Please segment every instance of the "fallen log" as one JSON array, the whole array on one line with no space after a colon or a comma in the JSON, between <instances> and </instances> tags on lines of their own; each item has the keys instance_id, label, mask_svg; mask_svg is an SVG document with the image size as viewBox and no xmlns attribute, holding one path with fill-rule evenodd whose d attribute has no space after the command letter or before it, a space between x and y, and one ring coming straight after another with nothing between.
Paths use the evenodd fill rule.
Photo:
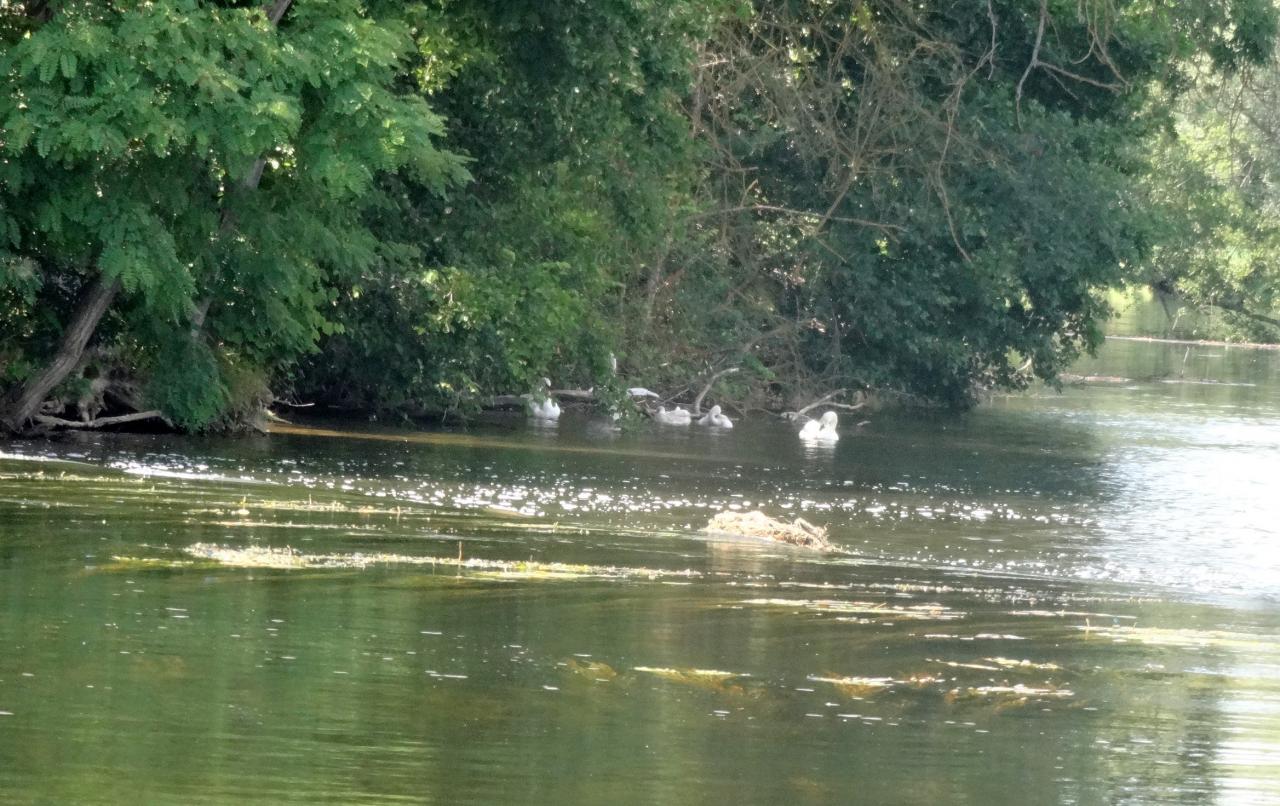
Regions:
<instances>
[{"instance_id":1,"label":"fallen log","mask_svg":"<svg viewBox=\"0 0 1280 806\"><path fill-rule=\"evenodd\" d=\"M584 390L574 389L552 389L547 391L547 395L554 399L571 402L590 403L598 401L593 388ZM529 403L532 397L528 394L516 395L496 395L491 398L488 407L496 409L513 408L525 408Z\"/></svg>"},{"instance_id":2,"label":"fallen log","mask_svg":"<svg viewBox=\"0 0 1280 806\"><path fill-rule=\"evenodd\" d=\"M169 426L174 426L158 409L121 415L100 417L84 421L68 419L41 414L36 415L31 419L40 425L52 428L83 429L95 430L101 428L152 419L159 419Z\"/></svg>"}]
</instances>

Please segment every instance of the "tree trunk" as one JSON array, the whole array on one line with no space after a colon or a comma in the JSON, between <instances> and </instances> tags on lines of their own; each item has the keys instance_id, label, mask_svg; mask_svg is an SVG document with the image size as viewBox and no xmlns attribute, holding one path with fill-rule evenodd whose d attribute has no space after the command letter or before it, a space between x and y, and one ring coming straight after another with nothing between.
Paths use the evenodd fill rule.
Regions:
<instances>
[{"instance_id":1,"label":"tree trunk","mask_svg":"<svg viewBox=\"0 0 1280 806\"><path fill-rule=\"evenodd\" d=\"M50 392L64 380L79 364L89 340L121 287L118 279L108 283L100 275L85 292L73 318L66 331L56 356L45 370L27 382L15 395L0 415L0 422L11 432L23 431Z\"/></svg>"}]
</instances>

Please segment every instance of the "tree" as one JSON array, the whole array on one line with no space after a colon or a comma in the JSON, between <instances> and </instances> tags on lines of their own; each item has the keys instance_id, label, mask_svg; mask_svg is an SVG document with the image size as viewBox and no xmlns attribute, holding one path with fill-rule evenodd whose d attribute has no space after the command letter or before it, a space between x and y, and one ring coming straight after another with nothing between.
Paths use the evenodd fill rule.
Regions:
<instances>
[{"instance_id":1,"label":"tree","mask_svg":"<svg viewBox=\"0 0 1280 806\"><path fill-rule=\"evenodd\" d=\"M264 372L311 347L327 326L328 278L366 265L391 246L376 241L362 213L381 199L378 177L394 172L437 193L466 176L459 159L434 145L444 126L422 98L401 86L412 39L396 6L343 0L275 1L266 6L195 0L80 2L4 7L6 42L0 61L0 122L0 191L7 305L25 321L19 364L47 364L43 371L9 373L17 381L2 418L11 429L23 429L51 390L84 365L84 347L102 326L153 379L146 397L185 428L209 424L230 405L231 376Z\"/></svg>"},{"instance_id":2,"label":"tree","mask_svg":"<svg viewBox=\"0 0 1280 806\"><path fill-rule=\"evenodd\" d=\"M369 265L350 285L338 287L336 316L344 327L324 340L321 352L302 363L294 384L300 396L360 408L395 409L419 414L472 409L496 393L533 390L544 376L583 387L610 382L609 354L633 351L624 338L621 291L652 253L658 252L698 169L681 104L687 87L695 31L707 22L705 4L648 0L609 0L587 4L565 0L520 2L441 2L428 8L415 24L423 68L416 79L449 122L449 147L470 158L474 182L448 201L402 188L394 192L395 206L376 225L385 238L418 245L413 254Z\"/></svg>"},{"instance_id":3,"label":"tree","mask_svg":"<svg viewBox=\"0 0 1280 806\"><path fill-rule=\"evenodd\" d=\"M1226 311L1227 331L1213 335L1264 341L1280 340L1280 114L1280 68L1275 60L1225 74L1207 72L1179 106L1170 126L1152 141L1159 158L1147 183L1153 204L1164 210L1167 227L1144 274L1138 278L1163 295L1174 297L1196 308Z\"/></svg>"},{"instance_id":4,"label":"tree","mask_svg":"<svg viewBox=\"0 0 1280 806\"><path fill-rule=\"evenodd\" d=\"M1021 386L1034 374L1049 381L1075 356L1098 345L1107 309L1097 292L1127 279L1150 254L1162 214L1143 193L1149 138L1167 123L1163 110L1147 101L1157 89L1174 99L1188 84L1182 67L1193 58L1226 70L1265 58L1275 32L1275 12L1267 2L1207 2L1159 8L1129 2L959 2L919 4L891 0L827 2L747 3L704 43L690 104L694 130L708 147L709 167L692 251L675 256L675 270L648 284L663 290L656 306L663 324L695 320L699 310L724 313L725 304L686 305L684 301L723 299L725 277L738 315L727 329L711 322L691 329L724 333L709 363L754 363L775 394L792 395L848 386L885 387L963 405L985 386Z\"/></svg>"}]
</instances>

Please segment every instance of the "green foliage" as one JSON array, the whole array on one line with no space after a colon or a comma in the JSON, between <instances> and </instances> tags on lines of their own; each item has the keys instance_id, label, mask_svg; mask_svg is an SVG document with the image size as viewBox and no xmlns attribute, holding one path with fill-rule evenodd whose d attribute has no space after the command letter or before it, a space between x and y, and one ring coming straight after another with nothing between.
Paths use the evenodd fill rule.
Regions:
<instances>
[{"instance_id":1,"label":"green foliage","mask_svg":"<svg viewBox=\"0 0 1280 806\"><path fill-rule=\"evenodd\" d=\"M222 414L229 400L228 390L222 381L216 357L204 343L175 334L157 353L155 362L150 371L150 382L146 391L148 403L163 411L176 424L184 428L195 429L211 424Z\"/></svg>"},{"instance_id":2,"label":"green foliage","mask_svg":"<svg viewBox=\"0 0 1280 806\"><path fill-rule=\"evenodd\" d=\"M277 386L313 400L420 414L472 409L494 393L534 391L546 375L559 385L595 386L622 403L610 355L621 357L623 378L675 391L732 365L714 392L747 405L784 406L836 388L879 387L963 407L983 389L1047 380L1099 342L1107 287L1140 280L1234 312L1254 329L1268 327L1277 307L1276 244L1274 68L1258 71L1274 47L1277 11L1268 0L1210 0L1154 6L1129 0L958 0L924 4L898 0L598 0L298 0L276 27L247 0L66 0L46 17L0 2L0 382L10 388L35 374L56 350L82 290L99 277L119 281L122 295L96 330L97 343L128 356L148 399L188 429L245 417ZM1246 126L1216 101L1239 89Z\"/></svg>"},{"instance_id":3,"label":"green foliage","mask_svg":"<svg viewBox=\"0 0 1280 806\"><path fill-rule=\"evenodd\" d=\"M48 20L21 19L21 5L2 9L10 39L0 54L0 199L7 260L35 260L45 286L76 287L96 276L119 280L127 302L112 315L115 338L134 339L155 371L151 392L184 427L211 422L229 402L218 375L227 355L267 372L310 350L327 330L332 278L355 274L374 261L381 246L370 230L364 212L380 202L380 178L394 173L432 195L467 177L459 159L436 146L444 121L403 81L413 52L410 31L398 6L343 0L311 0L293 5L277 30L257 4L187 0L92 2L59 2ZM4 285L12 316L27 325L4 335L37 350L53 341L62 323L42 321L38 305ZM178 369L168 362L176 348L192 364ZM197 310L209 311L203 325L192 329L190 319ZM265 160L260 185L253 171L257 160Z\"/></svg>"},{"instance_id":4,"label":"green foliage","mask_svg":"<svg viewBox=\"0 0 1280 806\"><path fill-rule=\"evenodd\" d=\"M1235 71L1259 60L1275 36L1275 11L1267 2L1201 2L1160 9L1129 2L970 3L826 2L755 3L748 18L728 17L707 44L706 69L693 91L694 124L709 148L708 171L693 237L679 239L671 264L700 266L697 278L681 268L665 272L645 307L662 325L649 332L713 335L693 364L742 363L750 355L779 379L765 392L799 400L836 387L873 386L965 406L982 387L1021 387L1034 375L1049 381L1080 352L1095 348L1108 311L1101 290L1131 278L1163 235L1164 215L1144 192L1151 138L1168 126L1167 107L1149 101L1155 95L1174 99L1191 84L1194 66ZM653 351L677 355L680 342Z\"/></svg>"},{"instance_id":5,"label":"green foliage","mask_svg":"<svg viewBox=\"0 0 1280 806\"><path fill-rule=\"evenodd\" d=\"M657 250L675 212L667 204L695 169L680 100L688 78L690 5L613 0L608 2L442 3L420 6L415 22L420 62L414 78L449 122L449 147L470 157L474 183L445 202L398 183L386 190L393 203L378 214L372 226L386 240L417 244L415 252L386 254L338 294L335 314L343 329L325 340L320 354L304 363L295 383L299 395L363 407L396 408L417 413L471 408L495 393L532 391L549 375L559 384L589 386L609 380L609 353L622 351L618 293L646 256Z\"/></svg>"},{"instance_id":6,"label":"green foliage","mask_svg":"<svg viewBox=\"0 0 1280 806\"><path fill-rule=\"evenodd\" d=\"M1261 341L1280 341L1280 140L1277 136L1280 119L1280 68L1274 60L1266 65L1217 78L1192 92L1180 106L1174 125L1153 139L1157 168L1146 181L1152 203L1162 211L1163 230L1153 257L1139 278L1165 296L1173 295L1192 308L1225 311L1225 325L1197 335Z\"/></svg>"}]
</instances>

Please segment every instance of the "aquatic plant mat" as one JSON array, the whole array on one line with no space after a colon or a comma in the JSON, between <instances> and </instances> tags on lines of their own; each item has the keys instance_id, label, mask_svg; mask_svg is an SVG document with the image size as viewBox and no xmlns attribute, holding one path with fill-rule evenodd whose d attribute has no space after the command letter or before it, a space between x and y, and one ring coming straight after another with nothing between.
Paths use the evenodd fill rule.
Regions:
<instances>
[{"instance_id":1,"label":"aquatic plant mat","mask_svg":"<svg viewBox=\"0 0 1280 806\"><path fill-rule=\"evenodd\" d=\"M200 559L211 560L230 567L290 570L299 569L360 569L376 566L427 566L452 569L501 578L572 579L596 578L603 579L645 579L650 580L670 578L688 579L703 576L700 572L688 569L676 570L527 561L511 561L479 558L420 556L379 552L334 553L326 554L302 552L290 547L231 547L207 543L197 543L183 549L187 554Z\"/></svg>"},{"instance_id":2,"label":"aquatic plant mat","mask_svg":"<svg viewBox=\"0 0 1280 806\"><path fill-rule=\"evenodd\" d=\"M779 598L756 598L742 601L744 605L793 609L835 614L846 619L869 623L875 621L947 621L963 619L966 614L937 603L910 605L889 604L882 602L850 601L827 599L818 600Z\"/></svg>"}]
</instances>

